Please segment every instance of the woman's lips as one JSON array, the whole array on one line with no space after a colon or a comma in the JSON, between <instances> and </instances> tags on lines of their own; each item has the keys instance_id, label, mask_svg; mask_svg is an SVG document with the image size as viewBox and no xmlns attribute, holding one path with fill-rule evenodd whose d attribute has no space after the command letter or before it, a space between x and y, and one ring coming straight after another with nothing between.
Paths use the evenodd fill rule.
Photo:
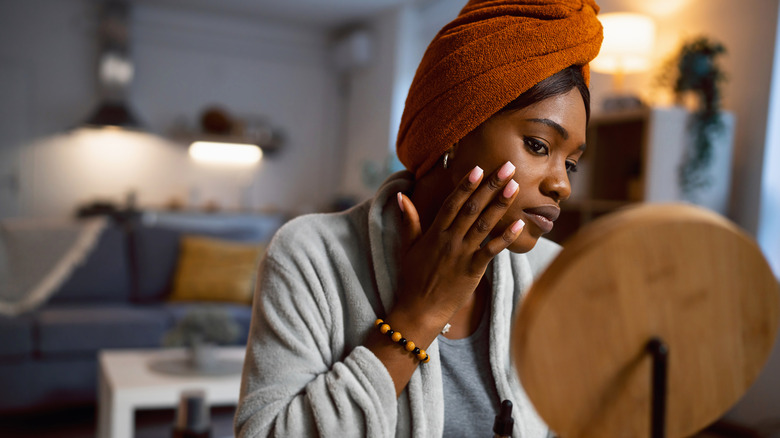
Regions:
<instances>
[{"instance_id":1,"label":"woman's lips","mask_svg":"<svg viewBox=\"0 0 780 438\"><path fill-rule=\"evenodd\" d=\"M549 233L553 228L554 222L558 217L560 213L560 209L556 206L542 206L540 207L528 208L523 210L529 220L537 226L544 234Z\"/></svg>"}]
</instances>

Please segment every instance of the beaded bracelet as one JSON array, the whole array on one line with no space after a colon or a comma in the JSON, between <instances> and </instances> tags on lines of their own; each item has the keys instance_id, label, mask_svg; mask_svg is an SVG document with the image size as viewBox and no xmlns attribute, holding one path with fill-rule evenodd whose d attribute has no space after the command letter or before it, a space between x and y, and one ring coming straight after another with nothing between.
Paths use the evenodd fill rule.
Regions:
<instances>
[{"instance_id":1,"label":"beaded bracelet","mask_svg":"<svg viewBox=\"0 0 780 438\"><path fill-rule=\"evenodd\" d=\"M430 359L429 355L422 349L418 347L411 341L403 337L400 332L392 330L389 324L385 323L384 319L376 319L375 326L379 328L380 332L387 335L393 341L404 347L406 351L413 353L422 363L428 363Z\"/></svg>"}]
</instances>

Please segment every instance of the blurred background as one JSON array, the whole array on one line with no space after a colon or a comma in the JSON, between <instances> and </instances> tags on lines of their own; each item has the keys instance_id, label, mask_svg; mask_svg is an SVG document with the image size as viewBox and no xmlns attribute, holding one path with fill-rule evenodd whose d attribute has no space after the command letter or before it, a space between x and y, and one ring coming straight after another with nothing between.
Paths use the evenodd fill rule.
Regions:
<instances>
[{"instance_id":1,"label":"blurred background","mask_svg":"<svg viewBox=\"0 0 780 438\"><path fill-rule=\"evenodd\" d=\"M281 213L288 217L303 213L339 210L369 197L388 174L401 168L393 152L396 134L408 88L426 46L441 27L458 14L464 0L139 0L109 3L93 0L0 0L0 219L71 217L78 211L103 206L129 206L141 210L214 211L225 213ZM652 24L644 41L629 44L628 54L616 50L617 56L639 56L642 60L636 69L623 59L592 70L592 150L573 184L576 195L562 217L558 240L588 220L627 203L684 200L700 203L725 215L757 240L780 277L780 73L777 0L600 0L601 14L624 12L640 14ZM703 92L718 92L718 128L706 133L713 147L712 170L697 187L711 188L699 198L680 182L680 167L696 138L690 119L701 110L702 87L689 93L679 90L680 58L697 50L704 55L704 76L717 63L717 75ZM739 404L730 415L743 423L778 426L780 368L763 375L753 397ZM235 163L218 162L230 149L225 143L250 144L248 156ZM196 153L196 141L218 141L216 157ZM621 179L605 181L598 176L606 169L627 168ZM690 45L703 37L708 44Z\"/></svg>"},{"instance_id":2,"label":"blurred background","mask_svg":"<svg viewBox=\"0 0 780 438\"><path fill-rule=\"evenodd\" d=\"M102 36L100 2L93 0L34 0L23 2L2 1L0 53L0 218L70 215L78 205L95 200L123 202L130 196L143 208L171 205L199 208L208 203L226 210L280 210L293 213L326 210L345 200L358 201L371 195L387 169L399 168L392 155L395 137L408 86L424 50L433 35L459 11L461 1L352 0L324 1L312 0L276 1L138 0L129 3L124 24L124 70L119 66L121 99L132 111L140 128L132 132L80 129L111 92L111 66L105 68L106 36ZM654 85L665 63L690 39L702 35L722 43L727 51L720 61L727 78L722 87L722 107L735 115L730 169L725 214L750 233L780 247L770 219L778 187L769 169L777 168L777 135L772 130L773 65L777 25L777 0L747 0L738 7L728 0L603 0L601 12L639 12L651 18L656 27L647 67L641 72L625 74L621 87L651 105L669 105L669 88ZM282 138L277 151L252 164L239 166L195 162L187 153L191 134L197 133L203 112L215 107L247 125L275 130ZM593 72L593 112L598 113L614 85L613 74Z\"/></svg>"}]
</instances>

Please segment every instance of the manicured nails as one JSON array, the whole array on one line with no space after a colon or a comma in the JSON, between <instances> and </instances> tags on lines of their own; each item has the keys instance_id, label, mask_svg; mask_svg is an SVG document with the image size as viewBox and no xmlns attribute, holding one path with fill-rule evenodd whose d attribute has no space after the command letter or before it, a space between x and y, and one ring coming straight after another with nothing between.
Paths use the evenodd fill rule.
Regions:
<instances>
[{"instance_id":1,"label":"manicured nails","mask_svg":"<svg viewBox=\"0 0 780 438\"><path fill-rule=\"evenodd\" d=\"M513 223L510 228L513 233L516 234L520 232L523 228L525 224L524 223L521 219L519 219Z\"/></svg>"},{"instance_id":2,"label":"manicured nails","mask_svg":"<svg viewBox=\"0 0 780 438\"><path fill-rule=\"evenodd\" d=\"M515 167L511 162L507 161L500 169L497 176L502 181L506 179L510 176L511 176L515 169Z\"/></svg>"},{"instance_id":3,"label":"manicured nails","mask_svg":"<svg viewBox=\"0 0 780 438\"><path fill-rule=\"evenodd\" d=\"M483 169L482 169L478 166L476 166L470 173L468 178L471 183L475 183L479 180L483 173Z\"/></svg>"},{"instance_id":4,"label":"manicured nails","mask_svg":"<svg viewBox=\"0 0 780 438\"><path fill-rule=\"evenodd\" d=\"M512 197L517 190L518 188L518 183L514 180L510 180L505 187L503 191L503 197L508 199Z\"/></svg>"},{"instance_id":5,"label":"manicured nails","mask_svg":"<svg viewBox=\"0 0 780 438\"><path fill-rule=\"evenodd\" d=\"M397 199L399 207L402 213L403 211L404 213L403 197L402 193L398 191L397 195Z\"/></svg>"}]
</instances>

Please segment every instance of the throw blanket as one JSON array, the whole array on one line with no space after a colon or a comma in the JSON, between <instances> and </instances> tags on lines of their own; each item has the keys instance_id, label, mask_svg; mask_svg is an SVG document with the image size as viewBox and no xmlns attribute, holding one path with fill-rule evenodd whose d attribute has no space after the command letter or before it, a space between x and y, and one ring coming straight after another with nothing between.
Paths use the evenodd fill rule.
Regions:
<instances>
[{"instance_id":1,"label":"throw blanket","mask_svg":"<svg viewBox=\"0 0 780 438\"><path fill-rule=\"evenodd\" d=\"M61 285L68 277L75 267L82 262L91 250L105 226L105 218L78 221L56 220L35 220L17 219L0 221L0 315L14 316L33 309L46 301Z\"/></svg>"}]
</instances>

